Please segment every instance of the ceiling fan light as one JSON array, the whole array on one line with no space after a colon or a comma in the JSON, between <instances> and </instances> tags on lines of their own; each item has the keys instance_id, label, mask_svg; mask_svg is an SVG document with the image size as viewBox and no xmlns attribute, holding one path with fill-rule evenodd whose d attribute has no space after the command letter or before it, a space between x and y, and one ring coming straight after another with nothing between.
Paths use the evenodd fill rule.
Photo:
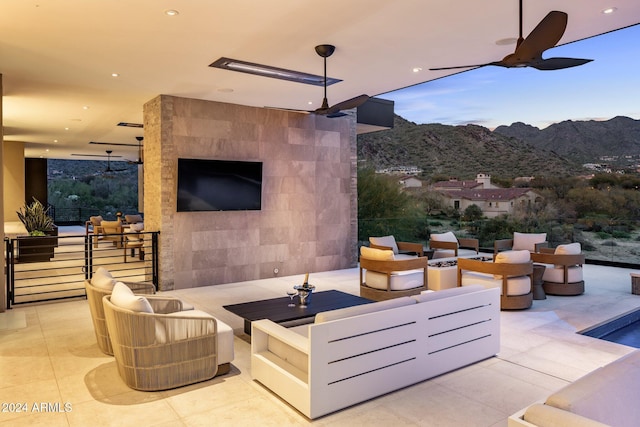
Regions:
<instances>
[{"instance_id":1,"label":"ceiling fan light","mask_svg":"<svg viewBox=\"0 0 640 427\"><path fill-rule=\"evenodd\" d=\"M210 64L210 67L246 73L256 75L307 84L318 86L324 86L324 77L317 75L265 65L222 57ZM326 84L329 85L342 81L340 79L330 78L328 76Z\"/></svg>"}]
</instances>

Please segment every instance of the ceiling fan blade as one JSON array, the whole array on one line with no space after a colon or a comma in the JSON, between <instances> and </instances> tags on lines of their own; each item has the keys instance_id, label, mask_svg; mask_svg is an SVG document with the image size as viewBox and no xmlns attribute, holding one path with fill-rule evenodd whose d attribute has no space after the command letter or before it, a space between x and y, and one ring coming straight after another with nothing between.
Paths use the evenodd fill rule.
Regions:
<instances>
[{"instance_id":1,"label":"ceiling fan blade","mask_svg":"<svg viewBox=\"0 0 640 427\"><path fill-rule=\"evenodd\" d=\"M565 12L555 11L551 11L545 17L518 46L512 56L512 59L521 63L534 60L541 57L542 53L546 50L555 46L563 36L567 25L568 16Z\"/></svg>"},{"instance_id":2,"label":"ceiling fan blade","mask_svg":"<svg viewBox=\"0 0 640 427\"><path fill-rule=\"evenodd\" d=\"M266 106L263 108L270 109L279 110L289 112L294 112L304 114L309 114L313 113L313 111L303 110L286 108L280 107Z\"/></svg>"},{"instance_id":3,"label":"ceiling fan blade","mask_svg":"<svg viewBox=\"0 0 640 427\"><path fill-rule=\"evenodd\" d=\"M568 68L583 65L594 60L589 59L566 58L558 57L553 58L545 59L533 62L528 65L539 70L555 70Z\"/></svg>"},{"instance_id":4,"label":"ceiling fan blade","mask_svg":"<svg viewBox=\"0 0 640 427\"><path fill-rule=\"evenodd\" d=\"M343 101L332 106L327 109L325 114L329 115L337 113L343 110L347 110L355 108L363 104L371 98L368 95L364 94L347 100Z\"/></svg>"},{"instance_id":5,"label":"ceiling fan blade","mask_svg":"<svg viewBox=\"0 0 640 427\"><path fill-rule=\"evenodd\" d=\"M430 71L449 70L455 69L470 68L477 68L486 66L491 65L498 65L498 63L496 62L490 62L492 63L477 64L473 65L469 65L455 66L445 67L429 68Z\"/></svg>"}]
</instances>

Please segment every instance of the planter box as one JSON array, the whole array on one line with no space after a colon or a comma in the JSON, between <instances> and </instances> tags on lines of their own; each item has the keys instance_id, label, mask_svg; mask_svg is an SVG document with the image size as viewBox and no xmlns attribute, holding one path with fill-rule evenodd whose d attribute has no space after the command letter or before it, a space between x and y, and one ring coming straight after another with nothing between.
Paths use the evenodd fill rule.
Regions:
<instances>
[{"instance_id":1,"label":"planter box","mask_svg":"<svg viewBox=\"0 0 640 427\"><path fill-rule=\"evenodd\" d=\"M52 237L46 236L17 236L17 245L18 261L22 263L37 262L44 262L49 261L54 255L54 249L57 245L57 236Z\"/></svg>"}]
</instances>

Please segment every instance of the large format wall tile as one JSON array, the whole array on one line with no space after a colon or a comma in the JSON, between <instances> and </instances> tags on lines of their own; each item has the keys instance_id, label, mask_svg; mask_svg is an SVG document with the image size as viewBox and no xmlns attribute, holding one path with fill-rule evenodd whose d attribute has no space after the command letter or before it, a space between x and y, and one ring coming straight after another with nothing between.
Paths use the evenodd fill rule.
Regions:
<instances>
[{"instance_id":1,"label":"large format wall tile","mask_svg":"<svg viewBox=\"0 0 640 427\"><path fill-rule=\"evenodd\" d=\"M356 265L357 227L355 132L355 115L334 119L318 116L162 95L145 104L145 222L160 231L160 289L186 288L272 277L276 267L282 275L348 268ZM263 161L262 211L176 213L177 158L194 158Z\"/></svg>"}]
</instances>

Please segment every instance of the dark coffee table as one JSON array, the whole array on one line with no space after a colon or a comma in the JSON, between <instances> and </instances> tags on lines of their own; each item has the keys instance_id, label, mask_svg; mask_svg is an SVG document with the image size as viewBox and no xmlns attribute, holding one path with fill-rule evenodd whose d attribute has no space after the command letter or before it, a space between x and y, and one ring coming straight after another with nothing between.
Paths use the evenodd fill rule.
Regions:
<instances>
[{"instance_id":1,"label":"dark coffee table","mask_svg":"<svg viewBox=\"0 0 640 427\"><path fill-rule=\"evenodd\" d=\"M280 324L292 323L313 317L318 313L330 310L365 304L374 302L374 301L347 293L335 290L327 290L329 291L313 292L310 303L305 307L300 306L298 299L295 307L287 307L290 301L289 297L276 298L250 302L222 306L227 310L243 318L244 320L244 332L251 335L251 322L257 320L264 319L268 319Z\"/></svg>"}]
</instances>

